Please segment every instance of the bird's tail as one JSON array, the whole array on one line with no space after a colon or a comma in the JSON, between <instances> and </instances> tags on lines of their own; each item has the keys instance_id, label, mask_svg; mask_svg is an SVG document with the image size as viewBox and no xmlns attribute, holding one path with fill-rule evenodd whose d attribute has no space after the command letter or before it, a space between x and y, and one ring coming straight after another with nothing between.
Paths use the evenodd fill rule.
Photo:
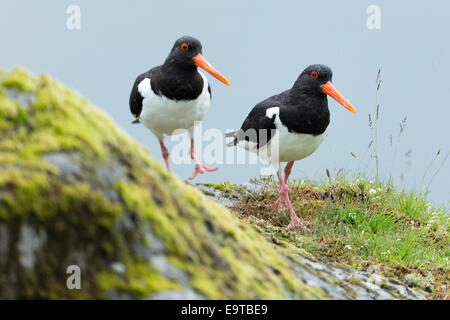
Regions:
<instances>
[{"instance_id":1,"label":"bird's tail","mask_svg":"<svg viewBox=\"0 0 450 320\"><path fill-rule=\"evenodd\" d=\"M242 131L240 128L240 130L232 131L234 132L229 132L225 134L225 137L230 138L228 137L234 138L231 142L227 143L227 146L230 147L237 145L239 138L240 135Z\"/></svg>"}]
</instances>

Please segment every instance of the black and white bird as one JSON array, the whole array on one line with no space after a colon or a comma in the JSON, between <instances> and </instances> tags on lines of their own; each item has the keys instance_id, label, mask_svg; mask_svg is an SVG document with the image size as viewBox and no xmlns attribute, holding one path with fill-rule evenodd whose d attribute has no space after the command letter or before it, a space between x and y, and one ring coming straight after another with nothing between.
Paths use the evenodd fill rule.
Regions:
<instances>
[{"instance_id":1,"label":"black and white bird","mask_svg":"<svg viewBox=\"0 0 450 320\"><path fill-rule=\"evenodd\" d=\"M228 133L226 137L233 137L233 141L227 145L231 146L236 145L256 154L271 163L277 171L281 195L275 203L275 209L280 210L283 203L290 212L291 220L287 228L299 226L305 227L310 223L299 218L294 211L288 195L287 183L294 161L299 160L309 156L317 149L325 137L330 120L330 113L328 107L327 94L333 98L351 112L356 113L355 109L350 103L332 84L332 72L330 68L324 65L316 64L307 67L300 75L291 89L270 97L256 105L251 111L243 123L240 130ZM287 162L284 180L281 174L280 162Z\"/></svg>"},{"instance_id":2,"label":"black and white bird","mask_svg":"<svg viewBox=\"0 0 450 320\"><path fill-rule=\"evenodd\" d=\"M209 109L211 97L211 89L206 76L199 71L197 67L202 68L220 81L229 86L230 82L208 63L202 54L202 46L199 40L189 36L184 36L176 41L164 63L138 76L132 88L129 102L131 112L136 119L133 123L143 123L156 136L160 143L162 155L169 171L169 153L163 142L164 135L171 135L179 133L178 129L185 129L189 132L191 139L190 157L195 161L195 170L189 179L193 179L199 173L218 170L215 168L210 168L200 163L196 156L194 146L194 126L202 120Z\"/></svg>"}]
</instances>

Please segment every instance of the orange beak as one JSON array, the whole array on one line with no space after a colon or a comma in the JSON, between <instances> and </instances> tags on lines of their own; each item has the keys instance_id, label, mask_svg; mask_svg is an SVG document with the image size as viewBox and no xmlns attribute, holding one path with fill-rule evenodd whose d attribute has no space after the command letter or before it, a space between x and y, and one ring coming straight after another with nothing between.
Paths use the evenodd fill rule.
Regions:
<instances>
[{"instance_id":1,"label":"orange beak","mask_svg":"<svg viewBox=\"0 0 450 320\"><path fill-rule=\"evenodd\" d=\"M192 58L194 61L196 66L200 67L209 73L217 79L225 84L229 86L230 84L228 80L217 71L214 67L210 65L207 61L202 55L200 52L199 54Z\"/></svg>"},{"instance_id":2,"label":"orange beak","mask_svg":"<svg viewBox=\"0 0 450 320\"><path fill-rule=\"evenodd\" d=\"M328 81L328 82L320 86L322 87L324 93L330 96L347 109L353 113L354 113L358 112L356 110L348 100L335 88L331 82L332 81Z\"/></svg>"}]
</instances>

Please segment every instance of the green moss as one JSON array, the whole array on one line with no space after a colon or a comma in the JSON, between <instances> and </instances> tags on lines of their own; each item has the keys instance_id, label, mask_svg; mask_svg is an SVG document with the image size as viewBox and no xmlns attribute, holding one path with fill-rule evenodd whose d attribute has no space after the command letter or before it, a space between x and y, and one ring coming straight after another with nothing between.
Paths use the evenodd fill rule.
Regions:
<instances>
[{"instance_id":1,"label":"green moss","mask_svg":"<svg viewBox=\"0 0 450 320\"><path fill-rule=\"evenodd\" d=\"M1 84L6 88L11 88L26 92L34 92L37 86L36 83L37 82L35 78L30 77L26 69L22 68L16 68L6 75L6 77L1 77L3 78Z\"/></svg>"},{"instance_id":2,"label":"green moss","mask_svg":"<svg viewBox=\"0 0 450 320\"><path fill-rule=\"evenodd\" d=\"M213 189L223 191L229 191L237 189L240 189L241 187L228 181L224 181L226 182L216 183L198 183L198 185L202 185L213 188Z\"/></svg>"},{"instance_id":3,"label":"green moss","mask_svg":"<svg viewBox=\"0 0 450 320\"><path fill-rule=\"evenodd\" d=\"M205 194L205 195L213 197L215 196L215 193L211 191L203 189L200 190Z\"/></svg>"},{"instance_id":4,"label":"green moss","mask_svg":"<svg viewBox=\"0 0 450 320\"><path fill-rule=\"evenodd\" d=\"M410 273L405 276L405 281L409 286L429 291L431 291L434 289L435 283L434 285L435 280L433 276L431 274L427 274L426 276L416 273Z\"/></svg>"},{"instance_id":5,"label":"green moss","mask_svg":"<svg viewBox=\"0 0 450 320\"><path fill-rule=\"evenodd\" d=\"M119 294L121 293L130 295L134 299L140 299L147 298L153 294L156 293L168 290L180 290L181 288L179 284L168 280L159 274L157 270L149 266L146 262L137 261L126 266L126 270L124 275L118 275L115 273L106 271L98 273L95 280L101 290L108 293L114 291Z\"/></svg>"},{"instance_id":6,"label":"green moss","mask_svg":"<svg viewBox=\"0 0 450 320\"><path fill-rule=\"evenodd\" d=\"M6 131L8 129L13 126L23 123L27 121L28 115L26 109L21 106L18 102L8 99L5 94L0 91L0 132Z\"/></svg>"}]
</instances>

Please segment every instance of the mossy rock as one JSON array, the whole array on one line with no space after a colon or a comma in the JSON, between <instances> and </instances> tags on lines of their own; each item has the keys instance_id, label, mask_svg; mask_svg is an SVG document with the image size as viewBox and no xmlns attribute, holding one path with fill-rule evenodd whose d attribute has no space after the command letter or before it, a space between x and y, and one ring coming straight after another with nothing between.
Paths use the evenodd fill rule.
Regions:
<instances>
[{"instance_id":1,"label":"mossy rock","mask_svg":"<svg viewBox=\"0 0 450 320\"><path fill-rule=\"evenodd\" d=\"M44 75L32 76L24 69L17 69L0 73L0 299L32 298L79 299L142 298L245 299L319 299L336 297L320 283L307 280L313 277L345 292L346 288L306 262L308 254L286 243L275 242L265 238L253 227L242 222L213 200L167 171L160 163L152 159L148 151L115 125L110 118L76 93ZM81 289L68 289L66 283L69 276L66 271L71 264L81 268ZM351 291L342 298L354 297Z\"/></svg>"}]
</instances>

